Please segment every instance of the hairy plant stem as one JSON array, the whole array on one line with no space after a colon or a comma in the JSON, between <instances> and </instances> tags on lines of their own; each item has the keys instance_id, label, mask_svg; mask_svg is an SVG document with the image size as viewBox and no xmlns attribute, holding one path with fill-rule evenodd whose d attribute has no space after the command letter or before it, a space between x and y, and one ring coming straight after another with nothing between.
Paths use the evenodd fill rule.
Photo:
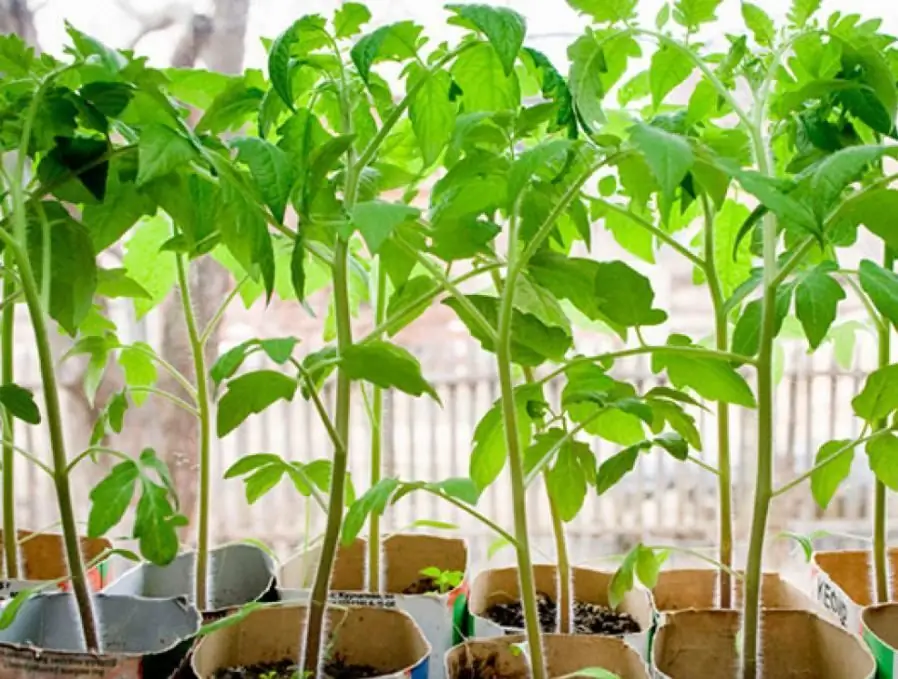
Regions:
<instances>
[{"instance_id":1,"label":"hairy plant stem","mask_svg":"<svg viewBox=\"0 0 898 679\"><path fill-rule=\"evenodd\" d=\"M889 580L887 550L887 495L885 486L878 478L875 482L874 500L873 545L873 555L875 596L877 603L886 603L889 599ZM882 317L878 331L878 368L888 367L891 361L891 326L888 318ZM889 271L893 270L895 258L894 253L886 246L883 260L884 266ZM878 422L875 428L879 431L888 428L888 418Z\"/></svg>"},{"instance_id":2,"label":"hairy plant stem","mask_svg":"<svg viewBox=\"0 0 898 679\"><path fill-rule=\"evenodd\" d=\"M177 273L181 302L194 365L199 434L198 501L196 562L194 595L197 608L201 611L206 610L208 602L208 562L209 540L210 486L210 472L211 410L208 392L208 384L203 343L192 304L186 265L182 255L176 255Z\"/></svg>"},{"instance_id":3,"label":"hairy plant stem","mask_svg":"<svg viewBox=\"0 0 898 679\"><path fill-rule=\"evenodd\" d=\"M6 566L6 577L10 579L19 579L19 566L15 512L15 433L13 417L4 411L3 423L4 441L2 453L3 533L4 562ZM4 386L14 383L14 337L15 305L11 302L17 293L15 283L11 276L6 276L3 289L4 307L2 311L2 338L0 338L0 350L3 354L0 358L0 381ZM4 258L5 268L12 268L13 264L12 258L8 253Z\"/></svg>"},{"instance_id":4,"label":"hairy plant stem","mask_svg":"<svg viewBox=\"0 0 898 679\"><path fill-rule=\"evenodd\" d=\"M22 288L32 324L44 393L45 412L49 433L54 483L57 499L65 552L85 644L88 651L101 652L100 640L79 540L72 499L59 396L46 320L41 304L39 287L24 248L4 230L0 229L0 239L8 249L18 268Z\"/></svg>"},{"instance_id":5,"label":"hairy plant stem","mask_svg":"<svg viewBox=\"0 0 898 679\"><path fill-rule=\"evenodd\" d=\"M547 674L542 643L533 567L530 548L526 500L526 488L523 465L523 457L519 435L513 381L511 355L511 328L514 308L513 301L516 281L522 266L527 262L523 254L518 262L514 260L517 238L516 217L512 213L509 226L508 253L509 268L504 288L501 293L497 332L496 355L499 378L504 430L510 470L516 555L522 605L531 666L531 679L547 679Z\"/></svg>"},{"instance_id":6,"label":"hairy plant stem","mask_svg":"<svg viewBox=\"0 0 898 679\"><path fill-rule=\"evenodd\" d=\"M369 487L373 487L380 482L382 474L382 452L383 390L375 385L372 390L371 418L370 481ZM369 522L368 547L368 589L372 592L379 592L381 587L380 578L381 574L380 559L381 554L380 513L371 511ZM374 324L377 328L383 324L386 313L386 272L379 259L376 266L376 291Z\"/></svg>"},{"instance_id":7,"label":"hairy plant stem","mask_svg":"<svg viewBox=\"0 0 898 679\"><path fill-rule=\"evenodd\" d=\"M350 378L342 368L338 368L337 381L335 424L337 433L344 445L335 447L334 451L332 475L328 501L327 523L311 595L305 633L304 650L302 661L304 676L317 677L322 648L324 615L332 570L336 554L343 513L348 454L346 447L349 437L350 397ZM347 274L348 242L340 238L335 249L334 284L334 297L336 317L338 352L345 352L352 342L351 332Z\"/></svg>"},{"instance_id":8,"label":"hairy plant stem","mask_svg":"<svg viewBox=\"0 0 898 679\"><path fill-rule=\"evenodd\" d=\"M729 408L727 402L719 401L717 405L718 483L719 529L719 544L718 559L722 567L719 570L719 605L723 610L732 607L732 580L731 575L733 555L733 526L731 492L731 476L729 418ZM724 307L725 301L715 259L714 215L710 199L703 195L702 200L705 217L704 232L704 271L710 293L715 323L715 342L717 351L726 352L729 348L727 317Z\"/></svg>"}]
</instances>

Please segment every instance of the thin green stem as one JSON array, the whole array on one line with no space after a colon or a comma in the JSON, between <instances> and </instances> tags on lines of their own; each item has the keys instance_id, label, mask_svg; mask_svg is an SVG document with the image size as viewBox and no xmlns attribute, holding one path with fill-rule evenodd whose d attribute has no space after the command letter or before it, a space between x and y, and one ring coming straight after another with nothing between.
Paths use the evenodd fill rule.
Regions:
<instances>
[{"instance_id":1,"label":"thin green stem","mask_svg":"<svg viewBox=\"0 0 898 679\"><path fill-rule=\"evenodd\" d=\"M307 390L321 421L324 426L334 448L346 452L346 445L344 442L319 395L314 380L302 364L291 357L290 361L299 372L306 386Z\"/></svg>"},{"instance_id":2,"label":"thin green stem","mask_svg":"<svg viewBox=\"0 0 898 679\"><path fill-rule=\"evenodd\" d=\"M703 259L684 246L668 233L653 224L644 218L619 205L600 197L591 197L591 201L600 203L610 210L628 218L637 225L649 232L661 241L668 245L681 255L703 270L706 268L706 259Z\"/></svg>"},{"instance_id":3,"label":"thin green stem","mask_svg":"<svg viewBox=\"0 0 898 679\"><path fill-rule=\"evenodd\" d=\"M384 406L383 390L375 385L372 389L372 398L370 456L370 487L374 487L380 482L382 474L382 442L383 438L382 427ZM368 589L372 592L381 592L380 571L381 540L380 529L380 513L371 511L369 522L368 545ZM376 287L374 324L379 327L384 321L386 313L386 271L379 259L376 263Z\"/></svg>"},{"instance_id":4,"label":"thin green stem","mask_svg":"<svg viewBox=\"0 0 898 679\"><path fill-rule=\"evenodd\" d=\"M98 453L112 456L125 462L131 462L131 458L120 451L114 449L98 446L91 446L83 451L71 460L66 471L70 474L77 466L81 461Z\"/></svg>"},{"instance_id":5,"label":"thin green stem","mask_svg":"<svg viewBox=\"0 0 898 679\"><path fill-rule=\"evenodd\" d=\"M17 445L8 439L3 438L0 442L4 447L9 447L13 453L17 453L34 465L46 473L52 478L54 474L52 469L31 453Z\"/></svg>"},{"instance_id":6,"label":"thin green stem","mask_svg":"<svg viewBox=\"0 0 898 679\"><path fill-rule=\"evenodd\" d=\"M756 365L757 359L735 353L698 347L687 347L671 345L649 345L645 346L588 356L581 356L575 357L539 379L537 383L542 384L550 381L565 372L568 368L585 363L591 363L602 362L658 352L667 352L680 355L734 362L743 364Z\"/></svg>"},{"instance_id":7,"label":"thin green stem","mask_svg":"<svg viewBox=\"0 0 898 679\"><path fill-rule=\"evenodd\" d=\"M246 276L238 282L219 306L201 334L200 339L201 344L205 346L220 323L230 305L240 292L243 285L250 279Z\"/></svg>"},{"instance_id":8,"label":"thin green stem","mask_svg":"<svg viewBox=\"0 0 898 679\"><path fill-rule=\"evenodd\" d=\"M865 428L859 437L853 440L848 442L831 453L821 460L817 462L808 470L773 491L772 497L777 497L786 493L809 479L815 474L830 464L845 452L863 444L880 434L884 430L878 430L871 434L867 434L867 428Z\"/></svg>"},{"instance_id":9,"label":"thin green stem","mask_svg":"<svg viewBox=\"0 0 898 679\"><path fill-rule=\"evenodd\" d=\"M12 416L4 408L3 426L5 442L2 449L3 501L3 529L4 561L6 565L6 576L10 579L19 579L19 561L16 541L15 492L15 462L14 458L15 448L15 430ZM12 277L5 277L3 290L2 333L0 340L0 383L7 385L14 383L14 351L15 305L13 301L18 294L15 282ZM4 257L4 266L12 269L14 262L8 253Z\"/></svg>"},{"instance_id":10,"label":"thin green stem","mask_svg":"<svg viewBox=\"0 0 898 679\"><path fill-rule=\"evenodd\" d=\"M843 281L850 287L864 307L878 334L883 332L883 320L878 313L865 293L857 280L851 275L846 272L840 272Z\"/></svg>"},{"instance_id":11,"label":"thin green stem","mask_svg":"<svg viewBox=\"0 0 898 679\"><path fill-rule=\"evenodd\" d=\"M198 391L185 376L180 373L173 365L151 349L139 343L129 345L129 349L136 351L149 358L157 364L175 380L195 403L198 398Z\"/></svg>"},{"instance_id":12,"label":"thin green stem","mask_svg":"<svg viewBox=\"0 0 898 679\"><path fill-rule=\"evenodd\" d=\"M887 498L886 487L882 481L876 478L874 495L873 554L875 594L877 603L886 603L889 599L889 578L887 552ZM880 321L878 333L878 368L883 369L891 364L891 326L888 318L883 316ZM895 258L890 248L886 244L883 259L884 268L890 271L894 268ZM884 418L876 424L876 429L880 431L889 427L888 418Z\"/></svg>"},{"instance_id":13,"label":"thin green stem","mask_svg":"<svg viewBox=\"0 0 898 679\"><path fill-rule=\"evenodd\" d=\"M195 408L182 399L171 393L158 388L146 386L134 386L125 388L128 392L150 394L160 397L168 401L197 418L200 418L200 412Z\"/></svg>"},{"instance_id":14,"label":"thin green stem","mask_svg":"<svg viewBox=\"0 0 898 679\"><path fill-rule=\"evenodd\" d=\"M53 475L61 523L66 556L72 581L72 587L78 607L81 626L86 649L95 652L100 652L100 640L80 546L74 512L63 429L62 413L54 367L54 363L44 311L41 306L39 288L28 257L22 246L4 230L0 229L0 239L11 252L19 270L22 287L32 324L39 363L45 403L45 412L49 433L51 453L53 462Z\"/></svg>"},{"instance_id":15,"label":"thin green stem","mask_svg":"<svg viewBox=\"0 0 898 679\"><path fill-rule=\"evenodd\" d=\"M450 280L448 286L441 285L436 289L423 294L414 300L404 305L404 310L391 317L387 318L365 336L358 340L357 344L363 344L380 337L385 333L392 333L402 328L407 320L415 315L417 308L434 300L441 292L456 289L461 284L482 274L496 271L503 266L500 262L479 267Z\"/></svg>"},{"instance_id":16,"label":"thin green stem","mask_svg":"<svg viewBox=\"0 0 898 679\"><path fill-rule=\"evenodd\" d=\"M518 543L514 535L513 535L470 505L438 490L427 486L421 486L420 490L431 494L446 501L472 517L490 529L507 542L514 547L518 549Z\"/></svg>"},{"instance_id":17,"label":"thin green stem","mask_svg":"<svg viewBox=\"0 0 898 679\"><path fill-rule=\"evenodd\" d=\"M716 476L720 477L721 475L719 470L712 465L706 462L699 457L695 455L689 454L686 459L690 462L696 465L702 469Z\"/></svg>"},{"instance_id":18,"label":"thin green stem","mask_svg":"<svg viewBox=\"0 0 898 679\"><path fill-rule=\"evenodd\" d=\"M529 537L526 501L526 489L523 465L523 456L517 423L517 409L514 392L511 357L511 339L514 291L518 276L531 251L529 245L519 260L515 259L517 244L516 209L509 220L508 239L508 274L500 300L496 352L504 430L511 479L512 503L521 601L524 615L525 630L529 649L532 679L547 679L547 670L541 636L541 631ZM538 246L551 230L551 222L548 229L543 225L530 245ZM556 219L564 210L553 210ZM574 199L571 194L565 205Z\"/></svg>"},{"instance_id":19,"label":"thin green stem","mask_svg":"<svg viewBox=\"0 0 898 679\"><path fill-rule=\"evenodd\" d=\"M732 567L733 551L733 530L729 420L729 405L720 400L717 404L717 430L718 464L716 471L718 476L719 538L719 561L727 567L719 569L720 608L729 609L732 605L732 581L727 569ZM710 200L703 193L702 202L705 219L704 228L704 249L705 273L710 294L715 324L715 343L718 351L727 351L729 347L727 316L725 309L725 301L715 257L714 212Z\"/></svg>"},{"instance_id":20,"label":"thin green stem","mask_svg":"<svg viewBox=\"0 0 898 679\"><path fill-rule=\"evenodd\" d=\"M211 455L211 406L208 390L208 381L204 349L191 299L187 269L183 255L178 254L176 258L177 274L181 302L194 366L199 438L198 503L195 587L194 594L197 608L201 611L206 611L208 600L208 577L209 521L211 485L210 479Z\"/></svg>"}]
</instances>

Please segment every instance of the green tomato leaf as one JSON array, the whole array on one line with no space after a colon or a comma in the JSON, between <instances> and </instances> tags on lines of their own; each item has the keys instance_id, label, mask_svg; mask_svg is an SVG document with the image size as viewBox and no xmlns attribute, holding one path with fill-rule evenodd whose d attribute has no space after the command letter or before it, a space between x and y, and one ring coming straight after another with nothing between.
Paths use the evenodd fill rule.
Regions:
<instances>
[{"instance_id":1,"label":"green tomato leaf","mask_svg":"<svg viewBox=\"0 0 898 679\"><path fill-rule=\"evenodd\" d=\"M296 21L273 41L268 56L268 63L269 79L274 90L291 111L295 110L292 89L292 81L290 63L291 49L298 40L298 35L301 25L301 21Z\"/></svg>"},{"instance_id":2,"label":"green tomato leaf","mask_svg":"<svg viewBox=\"0 0 898 679\"><path fill-rule=\"evenodd\" d=\"M297 388L297 382L288 376L274 371L262 370L241 375L228 383L226 392L219 402L217 422L217 433L220 438L230 433L246 420L252 414L259 413L275 402L282 399L292 401Z\"/></svg>"},{"instance_id":3,"label":"green tomato leaf","mask_svg":"<svg viewBox=\"0 0 898 679\"><path fill-rule=\"evenodd\" d=\"M526 22L523 16L512 9L481 4L471 4L455 5L446 5L446 9L455 14L449 23L474 28L484 34L498 55L506 76L511 76L515 61L522 46L526 31Z\"/></svg>"},{"instance_id":4,"label":"green tomato leaf","mask_svg":"<svg viewBox=\"0 0 898 679\"><path fill-rule=\"evenodd\" d=\"M839 283L828 274L828 267L820 265L803 278L796 288L795 296L797 317L801 323L812 349L817 349L826 336L836 317L839 302L845 298L846 294Z\"/></svg>"},{"instance_id":5,"label":"green tomato leaf","mask_svg":"<svg viewBox=\"0 0 898 679\"><path fill-rule=\"evenodd\" d=\"M109 474L90 491L89 497L91 505L88 521L88 536L93 538L103 536L115 526L120 523L132 500L140 472L137 463L129 460L118 464L112 468Z\"/></svg>"},{"instance_id":6,"label":"green tomato leaf","mask_svg":"<svg viewBox=\"0 0 898 679\"><path fill-rule=\"evenodd\" d=\"M336 38L345 38L350 37L358 33L363 25L370 21L372 17L370 10L364 4L355 2L345 2L336 10L333 21L335 34Z\"/></svg>"},{"instance_id":7,"label":"green tomato leaf","mask_svg":"<svg viewBox=\"0 0 898 679\"><path fill-rule=\"evenodd\" d=\"M649 77L650 89L653 105L657 110L667 95L686 80L695 68L695 64L690 57L681 50L668 45L664 45L652 55Z\"/></svg>"},{"instance_id":8,"label":"green tomato leaf","mask_svg":"<svg viewBox=\"0 0 898 679\"><path fill-rule=\"evenodd\" d=\"M621 565L613 575L608 591L609 603L612 609L616 609L620 604L628 592L633 589L634 583L634 577L637 560L638 552L640 545L637 545L626 555Z\"/></svg>"},{"instance_id":9,"label":"green tomato leaf","mask_svg":"<svg viewBox=\"0 0 898 679\"><path fill-rule=\"evenodd\" d=\"M898 409L898 365L891 365L872 372L868 377L862 390L852 401L852 406L856 415L871 424L883 419Z\"/></svg>"},{"instance_id":10,"label":"green tomato leaf","mask_svg":"<svg viewBox=\"0 0 898 679\"><path fill-rule=\"evenodd\" d=\"M669 553L667 550L655 550L640 544L636 548L636 561L635 568L636 574L641 583L648 589L652 590L656 586L661 568L668 557Z\"/></svg>"},{"instance_id":11,"label":"green tomato leaf","mask_svg":"<svg viewBox=\"0 0 898 679\"><path fill-rule=\"evenodd\" d=\"M400 61L414 57L417 52L419 40L422 28L411 21L403 21L381 27L369 34L362 37L353 47L350 53L351 58L364 82L369 83L370 71L373 64L381 61L394 60Z\"/></svg>"},{"instance_id":12,"label":"green tomato leaf","mask_svg":"<svg viewBox=\"0 0 898 679\"><path fill-rule=\"evenodd\" d=\"M139 167L136 182L138 186L143 186L152 180L165 175L178 169L199 157L197 150L189 140L171 128L157 123L151 123L142 130L138 143L138 155Z\"/></svg>"},{"instance_id":13,"label":"green tomato leaf","mask_svg":"<svg viewBox=\"0 0 898 679\"><path fill-rule=\"evenodd\" d=\"M694 155L691 147L686 139L656 127L644 124L638 124L630 129L630 140L645 158L661 188L662 194L662 216L666 221L673 203L676 190L685 178L694 163Z\"/></svg>"},{"instance_id":14,"label":"green tomato leaf","mask_svg":"<svg viewBox=\"0 0 898 679\"><path fill-rule=\"evenodd\" d=\"M862 260L859 266L859 281L864 291L869 297L878 311L898 329L898 275L869 260Z\"/></svg>"},{"instance_id":15,"label":"green tomato leaf","mask_svg":"<svg viewBox=\"0 0 898 679\"><path fill-rule=\"evenodd\" d=\"M698 29L702 24L712 22L717 19L716 12L723 0L677 0L674 6L673 16L675 21L682 26L688 29L693 30Z\"/></svg>"},{"instance_id":16,"label":"green tomato leaf","mask_svg":"<svg viewBox=\"0 0 898 679\"><path fill-rule=\"evenodd\" d=\"M600 496L612 488L628 473L634 468L640 452L646 447L642 444L635 444L613 455L607 459L599 466L596 478L596 491Z\"/></svg>"},{"instance_id":17,"label":"green tomato leaf","mask_svg":"<svg viewBox=\"0 0 898 679\"><path fill-rule=\"evenodd\" d=\"M418 396L426 393L439 403L440 400L434 388L422 377L420 364L416 358L405 349L385 341L373 340L365 343L355 344L346 349L340 357L339 366L351 379L367 381L385 389L395 388L406 393Z\"/></svg>"},{"instance_id":18,"label":"green tomato leaf","mask_svg":"<svg viewBox=\"0 0 898 679\"><path fill-rule=\"evenodd\" d=\"M141 477L141 496L137 504L133 535L138 540L141 555L151 563L162 566L169 564L177 555L179 549L178 528L187 524L187 519L176 512L170 501L168 489L150 481L145 477Z\"/></svg>"},{"instance_id":19,"label":"green tomato leaf","mask_svg":"<svg viewBox=\"0 0 898 679\"><path fill-rule=\"evenodd\" d=\"M469 48L459 55L451 67L451 75L457 86L461 89L464 108L467 113L482 111L514 111L520 106L521 95L519 82L516 73L506 74L501 58L492 45L483 43Z\"/></svg>"},{"instance_id":20,"label":"green tomato leaf","mask_svg":"<svg viewBox=\"0 0 898 679\"><path fill-rule=\"evenodd\" d=\"M791 9L788 15L788 19L795 27L800 28L804 27L812 16L818 11L822 3L822 0L792 0L792 4Z\"/></svg>"},{"instance_id":21,"label":"green tomato leaf","mask_svg":"<svg viewBox=\"0 0 898 679\"><path fill-rule=\"evenodd\" d=\"M377 483L351 504L344 519L341 531L341 544L350 545L358 536L365 524L368 517L373 514L382 515L389 504L395 492L400 486L399 480L395 478L385 478Z\"/></svg>"},{"instance_id":22,"label":"green tomato leaf","mask_svg":"<svg viewBox=\"0 0 898 679\"><path fill-rule=\"evenodd\" d=\"M654 353L651 367L655 373L665 369L671 382L676 388L691 388L702 397L710 401L721 401L749 408L756 408L756 402L751 390L744 378L726 361L718 359L660 350ZM679 336L673 336L668 343L677 346L688 346L688 340Z\"/></svg>"},{"instance_id":23,"label":"green tomato leaf","mask_svg":"<svg viewBox=\"0 0 898 679\"><path fill-rule=\"evenodd\" d=\"M653 308L654 294L649 279L622 262L613 262L599 262L595 270L595 281L594 286L596 302L599 313L616 324L626 327L659 325L667 320L667 313Z\"/></svg>"},{"instance_id":24,"label":"green tomato leaf","mask_svg":"<svg viewBox=\"0 0 898 679\"><path fill-rule=\"evenodd\" d=\"M118 356L118 362L124 373L126 384L130 387L150 387L156 384L158 377L157 368L151 357L155 353L149 345L141 342L137 342L132 345L122 347ZM130 393L135 405L142 405L148 397L148 393L138 391Z\"/></svg>"},{"instance_id":25,"label":"green tomato leaf","mask_svg":"<svg viewBox=\"0 0 898 679\"><path fill-rule=\"evenodd\" d=\"M811 178L810 186L817 214L821 219L825 217L827 212L838 200L842 192L851 182L856 181L861 173L871 164L881 159L888 151L887 147L876 145L854 146L842 149L826 157L816 168Z\"/></svg>"},{"instance_id":26,"label":"green tomato leaf","mask_svg":"<svg viewBox=\"0 0 898 679\"><path fill-rule=\"evenodd\" d=\"M230 145L238 150L237 160L247 164L254 182L266 204L279 222L283 222L287 204L293 187L297 179L295 166L286 152L271 143L259 138L247 137L234 140Z\"/></svg>"},{"instance_id":27,"label":"green tomato leaf","mask_svg":"<svg viewBox=\"0 0 898 679\"><path fill-rule=\"evenodd\" d=\"M594 474L594 468L587 464L594 458L587 444L570 440L559 449L554 464L547 470L545 480L548 492L562 521L569 522L576 518L585 501L588 481Z\"/></svg>"},{"instance_id":28,"label":"green tomato leaf","mask_svg":"<svg viewBox=\"0 0 898 679\"><path fill-rule=\"evenodd\" d=\"M356 204L351 213L351 219L354 226L358 228L370 250L373 254L377 254L385 241L389 239L395 229L403 223L417 219L421 211L414 207L400 203L390 203L376 200Z\"/></svg>"},{"instance_id":29,"label":"green tomato leaf","mask_svg":"<svg viewBox=\"0 0 898 679\"><path fill-rule=\"evenodd\" d=\"M40 410L35 402L31 391L13 383L0 385L0 404L8 415L34 425L40 424L41 420Z\"/></svg>"},{"instance_id":30,"label":"green tomato leaf","mask_svg":"<svg viewBox=\"0 0 898 679\"><path fill-rule=\"evenodd\" d=\"M818 505L823 509L827 507L841 484L849 476L854 455L854 447L852 446L837 455L827 464L814 471L811 476L811 492ZM830 458L843 448L850 446L851 440L835 440L826 443L819 449L815 458L815 466L822 461Z\"/></svg>"},{"instance_id":31,"label":"green tomato leaf","mask_svg":"<svg viewBox=\"0 0 898 679\"><path fill-rule=\"evenodd\" d=\"M898 490L898 437L889 432L883 432L868 441L866 445L866 451L868 455L869 465L878 480L892 490Z\"/></svg>"},{"instance_id":32,"label":"green tomato leaf","mask_svg":"<svg viewBox=\"0 0 898 679\"><path fill-rule=\"evenodd\" d=\"M765 47L771 47L776 36L776 30L774 22L766 12L757 5L743 1L742 4L742 15L747 27L752 33L756 42Z\"/></svg>"},{"instance_id":33,"label":"green tomato leaf","mask_svg":"<svg viewBox=\"0 0 898 679\"><path fill-rule=\"evenodd\" d=\"M398 319L402 316L402 320L389 328L388 335L393 336L412 322L426 311L431 305L440 286L428 276L415 276L396 289L388 301L387 314L387 319Z\"/></svg>"},{"instance_id":34,"label":"green tomato leaf","mask_svg":"<svg viewBox=\"0 0 898 679\"><path fill-rule=\"evenodd\" d=\"M457 116L457 106L451 97L452 80L447 72L440 70L427 75L412 69L408 82L408 88L415 86L419 78L425 78L424 82L419 86L409 106L409 117L420 147L425 166L431 166L438 158L452 137Z\"/></svg>"},{"instance_id":35,"label":"green tomato leaf","mask_svg":"<svg viewBox=\"0 0 898 679\"><path fill-rule=\"evenodd\" d=\"M735 353L747 356L754 356L758 352L760 344L760 332L762 321L763 303L761 299L756 299L746 305L736 324L733 334L732 349ZM776 290L774 337L779 334L790 307L794 285L787 283Z\"/></svg>"},{"instance_id":36,"label":"green tomato leaf","mask_svg":"<svg viewBox=\"0 0 898 679\"><path fill-rule=\"evenodd\" d=\"M501 400L497 400L476 426L473 438L473 448L470 460L469 477L476 487L481 493L497 479L505 464L508 454L505 435ZM543 402L542 390L536 385L523 385L514 389L514 400L519 446L524 450L530 443L532 424L526 405L530 402Z\"/></svg>"},{"instance_id":37,"label":"green tomato leaf","mask_svg":"<svg viewBox=\"0 0 898 679\"><path fill-rule=\"evenodd\" d=\"M882 188L856 193L841 204L836 218L855 226L862 225L892 248L898 250L898 229L895 229L893 215L898 213L898 190Z\"/></svg>"},{"instance_id":38,"label":"green tomato leaf","mask_svg":"<svg viewBox=\"0 0 898 679\"><path fill-rule=\"evenodd\" d=\"M250 83L254 72L250 71L242 78L237 78L218 95L206 109L204 114L197 124L196 128L197 132L207 132L215 134L238 129L257 115L264 96L263 90Z\"/></svg>"},{"instance_id":39,"label":"green tomato leaf","mask_svg":"<svg viewBox=\"0 0 898 679\"><path fill-rule=\"evenodd\" d=\"M590 15L593 20L598 23L615 23L629 20L635 17L638 0L567 0L568 5L579 12Z\"/></svg>"},{"instance_id":40,"label":"green tomato leaf","mask_svg":"<svg viewBox=\"0 0 898 679\"><path fill-rule=\"evenodd\" d=\"M129 277L124 268L114 269L97 269L98 278L96 294L109 298L151 299L151 294L133 279Z\"/></svg>"}]
</instances>

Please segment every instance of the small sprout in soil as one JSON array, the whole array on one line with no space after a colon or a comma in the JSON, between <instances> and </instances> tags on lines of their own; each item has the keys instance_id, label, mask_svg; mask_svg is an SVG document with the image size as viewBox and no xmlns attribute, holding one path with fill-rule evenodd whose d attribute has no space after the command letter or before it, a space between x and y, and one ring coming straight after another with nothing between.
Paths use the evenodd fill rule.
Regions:
<instances>
[{"instance_id":1,"label":"small sprout in soil","mask_svg":"<svg viewBox=\"0 0 898 679\"><path fill-rule=\"evenodd\" d=\"M464 579L464 573L460 571L446 570L442 570L437 567L428 567L421 570L420 573L423 577L407 589L404 593L409 594L418 594L435 593L444 594L449 592L460 586Z\"/></svg>"}]
</instances>

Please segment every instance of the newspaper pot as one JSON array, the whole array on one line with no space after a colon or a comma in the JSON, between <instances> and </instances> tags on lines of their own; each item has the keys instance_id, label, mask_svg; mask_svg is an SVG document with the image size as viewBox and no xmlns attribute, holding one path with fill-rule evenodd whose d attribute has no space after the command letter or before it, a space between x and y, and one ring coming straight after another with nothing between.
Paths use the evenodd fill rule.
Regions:
<instances>
[{"instance_id":1,"label":"newspaper pot","mask_svg":"<svg viewBox=\"0 0 898 679\"><path fill-rule=\"evenodd\" d=\"M212 549L209 553L209 577L207 581L207 609L201 612L204 620L214 620L241 606L254 601L277 601L274 562L265 551L251 544L236 543ZM194 594L196 551L182 553L166 566L143 563L129 570L103 590L108 594L137 596L154 599L178 597L193 602ZM197 640L191 636L170 653L172 658L177 657L183 676L188 676L189 655Z\"/></svg>"},{"instance_id":2,"label":"newspaper pot","mask_svg":"<svg viewBox=\"0 0 898 679\"><path fill-rule=\"evenodd\" d=\"M184 639L194 636L199 628L201 620L199 613L183 599L158 599L100 594L93 598L98 620L102 621L100 632L103 654L87 653L84 648L75 600L71 593L38 594L24 602L11 625L0 633L0 679L58 679L61 675L73 679L133 679L140 677L165 679L175 670L177 658L171 656Z\"/></svg>"},{"instance_id":3,"label":"newspaper pot","mask_svg":"<svg viewBox=\"0 0 898 679\"><path fill-rule=\"evenodd\" d=\"M863 637L873 654L877 665L877 679L898 679L898 632L898 604L890 603L866 607L862 613Z\"/></svg>"},{"instance_id":4,"label":"newspaper pot","mask_svg":"<svg viewBox=\"0 0 898 679\"><path fill-rule=\"evenodd\" d=\"M235 543L209 550L209 574L207 592L207 608L202 612L205 618L216 618L235 608L254 601L277 601L274 561L265 551L254 545L242 543ZM165 567L144 562L131 569L106 587L105 593L120 595L132 595L150 598L162 598L183 597L193 602L194 594L196 551L189 551L181 554Z\"/></svg>"},{"instance_id":5,"label":"newspaper pot","mask_svg":"<svg viewBox=\"0 0 898 679\"><path fill-rule=\"evenodd\" d=\"M543 636L543 644L549 677L565 677L587 668L601 668L613 673L622 679L649 679L645 663L633 649L618 638L598 636L548 634ZM530 675L523 636L507 636L499 639L471 640L455 647L446 654L445 662L447 679L478 679L482 676L491 679L527 679ZM511 647L520 643L519 650Z\"/></svg>"},{"instance_id":6,"label":"newspaper pot","mask_svg":"<svg viewBox=\"0 0 898 679\"><path fill-rule=\"evenodd\" d=\"M839 551L822 551L814 554L811 564L812 595L827 612L840 624L854 634L863 634L862 612L864 608L874 603L872 581L873 567L869 550L841 550ZM890 591L895 591L898 572L898 549L888 550Z\"/></svg>"},{"instance_id":7,"label":"newspaper pot","mask_svg":"<svg viewBox=\"0 0 898 679\"><path fill-rule=\"evenodd\" d=\"M875 665L873 658L860 639L822 617L807 611L764 609L762 613L761 666L760 679L874 679ZM656 636L653 651L653 663L657 678L678 679L733 679L739 675L738 638L740 627L740 613L732 610L692 610L670 613Z\"/></svg>"},{"instance_id":8,"label":"newspaper pot","mask_svg":"<svg viewBox=\"0 0 898 679\"><path fill-rule=\"evenodd\" d=\"M421 590L423 569L435 567L442 571L467 572L467 544L463 539L414 534L393 534L383 540L383 571L381 581L384 585L384 594L364 593L367 549L366 540L360 539L338 550L332 578L330 602L334 603L399 609L408 613L420 627L432 649L430 664L431 679L441 678L444 655L449 649L470 634L470 618L467 611L467 579L452 591L410 594ZM317 565L319 549L300 553L286 563L279 574L280 598L291 600L307 600Z\"/></svg>"},{"instance_id":9,"label":"newspaper pot","mask_svg":"<svg viewBox=\"0 0 898 679\"><path fill-rule=\"evenodd\" d=\"M656 610L661 613L692 609L712 609L719 608L719 572L711 569L676 569L661 572L652 594ZM778 573L765 573L762 577L761 592L763 608L780 609L815 610L814 602L801 590L785 580ZM735 600L733 608L740 609L742 600L742 581L734 578L735 586Z\"/></svg>"},{"instance_id":10,"label":"newspaper pot","mask_svg":"<svg viewBox=\"0 0 898 679\"><path fill-rule=\"evenodd\" d=\"M332 607L326 611L328 638L325 643L331 658L339 658L347 665L361 665L376 668L380 677L426 679L431 650L421 631L410 616L402 611L362 606ZM306 605L281 603L255 610L239 622L211 633L198 644L193 659L193 669L198 679L211 679L219 670L280 664L282 672L298 661L302 633L306 621L307 609Z\"/></svg>"},{"instance_id":11,"label":"newspaper pot","mask_svg":"<svg viewBox=\"0 0 898 679\"><path fill-rule=\"evenodd\" d=\"M43 582L58 580L67 577L68 573L63 536L59 534L49 533L37 533L19 529L17 536L19 544L21 573L21 579L0 581L0 601L5 600L24 590L29 589ZM92 562L113 546L107 539L80 538L83 557L86 562ZM99 590L105 585L108 573L108 565L105 561L88 570L89 583L92 589ZM58 585L63 590L69 590L69 582ZM0 565L3 565L4 554L0 549Z\"/></svg>"},{"instance_id":12,"label":"newspaper pot","mask_svg":"<svg viewBox=\"0 0 898 679\"><path fill-rule=\"evenodd\" d=\"M522 630L508 628L504 629L485 616L492 605L519 601L519 581L517 568L511 567L483 571L472 581L469 603L470 611L474 619L474 634L478 637L487 637L502 633L517 634ZM627 593L617 610L629 614L640 627L640 632L623 635L623 640L637 651L641 657L647 658L650 638L654 622L654 614L649 593L641 589L632 589ZM614 574L575 566L572 570L572 594L574 601L609 607L608 589ZM538 565L533 568L536 590L557 601L558 579L557 568L553 565Z\"/></svg>"}]
</instances>

